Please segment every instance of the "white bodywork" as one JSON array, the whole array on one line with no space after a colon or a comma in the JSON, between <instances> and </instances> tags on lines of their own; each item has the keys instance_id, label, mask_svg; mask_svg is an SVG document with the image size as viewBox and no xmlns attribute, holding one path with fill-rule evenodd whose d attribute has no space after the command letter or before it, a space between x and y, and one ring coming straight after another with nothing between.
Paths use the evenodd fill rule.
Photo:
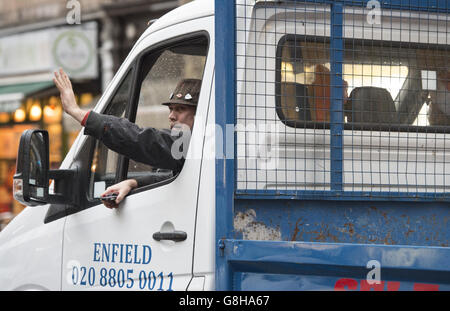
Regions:
<instances>
[{"instance_id":1,"label":"white bodywork","mask_svg":"<svg viewBox=\"0 0 450 311\"><path fill-rule=\"evenodd\" d=\"M45 224L44 219L50 205L28 207L11 222L0 235L0 290L49 290L120 289L141 290L213 290L214 260L214 208L215 204L214 157L202 161L203 148L209 152L214 149L214 135L209 135L209 139L205 139L206 122L214 124L214 1L195 1L170 12L151 25L137 42L108 87L94 110L102 111L127 69L140 52L166 40L194 32L207 32L210 46L204 71L203 82L195 124L186 163L180 175L169 184L128 196L119 209L111 210L98 205ZM156 241L151 237L155 231L181 230L187 232L187 240L180 242ZM68 169L87 137L80 133L60 168ZM102 258L104 248L110 247L110 259Z\"/></svg>"},{"instance_id":2,"label":"white bodywork","mask_svg":"<svg viewBox=\"0 0 450 311\"><path fill-rule=\"evenodd\" d=\"M49 206L28 207L0 233L0 290L29 289L72 290L91 289L214 290L215 226L215 155L214 0L197 0L170 12L151 25L138 41L106 90L95 109L98 113L103 110L132 63L142 51L160 43L192 33L203 32L209 36L209 47L195 124L186 163L181 173L173 182L128 196L118 210L110 210L101 205L92 207L46 224L43 221ZM257 7L265 1L238 0L236 12L237 94L237 191L268 190L330 190L330 133L329 129L297 128L285 126L276 115L275 96L277 46L284 35L292 34L321 38L329 37L330 13L329 5L296 3L297 11L288 6L283 10L278 10L279 1L273 1L273 7ZM441 158L448 149L439 133L427 140L434 148L423 148L425 133L412 134L395 132L345 130L343 140L344 189L349 191L388 190L404 184L403 180L390 180L389 189L381 189L387 182L380 179L390 175L381 173L386 168L400 176L405 161L427 169L427 178L434 178L437 170L445 172L445 180L419 180L416 185L434 188L449 184L450 166L440 167L433 164L449 164ZM424 27L411 38L398 38L398 32L387 38L386 34L392 27L409 30L405 25L395 26L396 18L388 18L391 23L370 33L350 33L353 24L364 24L360 10L345 10L344 37L369 39L384 38L408 42L420 42L429 29ZM281 232L255 223L256 211L250 210L247 214L237 213L234 224L235 229L243 234L244 239L261 240L281 240ZM156 242L152 237L153 232L179 230L187 232L187 239L181 243ZM61 169L69 168L86 140L86 136L80 134L62 164ZM430 42L449 42L447 27L441 26L437 35ZM257 126L270 120L277 128L265 128L255 137ZM267 151L282 161L267 163ZM103 259L103 248L108 249L113 258ZM410 25L417 25L420 21L411 13ZM403 148L390 149L386 141ZM373 185L367 186L369 173L373 178ZM382 160L380 154L399 161ZM372 169L380 164L380 172Z\"/></svg>"}]
</instances>

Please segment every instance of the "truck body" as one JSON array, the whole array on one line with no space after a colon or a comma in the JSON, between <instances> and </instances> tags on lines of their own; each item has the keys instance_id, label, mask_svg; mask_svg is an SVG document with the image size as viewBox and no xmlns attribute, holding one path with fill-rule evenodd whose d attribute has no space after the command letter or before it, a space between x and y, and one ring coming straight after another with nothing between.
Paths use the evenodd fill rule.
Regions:
<instances>
[{"instance_id":1,"label":"truck body","mask_svg":"<svg viewBox=\"0 0 450 311\"><path fill-rule=\"evenodd\" d=\"M123 157L81 131L58 170L49 170L43 181L54 180L48 189L32 179L15 178L15 191L25 194L27 184L34 192L28 206L0 234L0 289L8 290L264 290L450 290L449 206L450 200L450 165L445 100L447 93L445 73L450 69L449 1L409 1L407 5L400 1L209 1L197 0L176 9L155 21L138 40L93 111L123 117L143 127L165 127L160 118L167 118L167 108L162 105L180 78L203 79L196 116L183 169L175 176ZM144 174L153 175L154 183L133 190L116 209L107 209L97 197L108 185Z\"/></svg>"}]
</instances>

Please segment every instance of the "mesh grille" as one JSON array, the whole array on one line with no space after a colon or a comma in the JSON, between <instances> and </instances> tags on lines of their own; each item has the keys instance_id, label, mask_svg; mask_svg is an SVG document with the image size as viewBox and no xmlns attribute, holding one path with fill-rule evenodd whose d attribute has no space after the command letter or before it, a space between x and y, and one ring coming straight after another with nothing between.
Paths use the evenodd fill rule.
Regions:
<instances>
[{"instance_id":1,"label":"mesh grille","mask_svg":"<svg viewBox=\"0 0 450 311\"><path fill-rule=\"evenodd\" d=\"M237 104L236 117L237 194L308 196L319 198L341 196L395 198L447 198L450 186L450 104L449 8L421 3L414 6L390 6L385 3L352 1L348 6L309 1L236 1Z\"/></svg>"}]
</instances>

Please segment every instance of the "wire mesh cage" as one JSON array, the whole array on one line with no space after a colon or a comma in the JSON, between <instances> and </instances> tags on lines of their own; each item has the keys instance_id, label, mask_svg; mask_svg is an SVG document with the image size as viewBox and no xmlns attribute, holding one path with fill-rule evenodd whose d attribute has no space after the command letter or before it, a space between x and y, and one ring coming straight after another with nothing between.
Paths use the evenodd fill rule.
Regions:
<instances>
[{"instance_id":1,"label":"wire mesh cage","mask_svg":"<svg viewBox=\"0 0 450 311\"><path fill-rule=\"evenodd\" d=\"M450 6L447 1L390 1L259 1L237 0L236 5L236 62L237 96L236 119L236 193L243 194L310 197L315 198L375 198L450 199L450 71L449 34Z\"/></svg>"}]
</instances>

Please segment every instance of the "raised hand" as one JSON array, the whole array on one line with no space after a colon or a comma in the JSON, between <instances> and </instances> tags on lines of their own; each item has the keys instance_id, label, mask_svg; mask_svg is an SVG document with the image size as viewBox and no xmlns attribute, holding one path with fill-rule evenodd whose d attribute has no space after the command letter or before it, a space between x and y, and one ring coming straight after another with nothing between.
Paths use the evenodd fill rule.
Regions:
<instances>
[{"instance_id":1,"label":"raised hand","mask_svg":"<svg viewBox=\"0 0 450 311\"><path fill-rule=\"evenodd\" d=\"M70 79L69 78L62 68L60 68L59 72L55 71L53 81L58 89L60 93L61 101L63 110L74 118L80 123L84 117L86 112L79 108L76 102L76 100Z\"/></svg>"}]
</instances>

